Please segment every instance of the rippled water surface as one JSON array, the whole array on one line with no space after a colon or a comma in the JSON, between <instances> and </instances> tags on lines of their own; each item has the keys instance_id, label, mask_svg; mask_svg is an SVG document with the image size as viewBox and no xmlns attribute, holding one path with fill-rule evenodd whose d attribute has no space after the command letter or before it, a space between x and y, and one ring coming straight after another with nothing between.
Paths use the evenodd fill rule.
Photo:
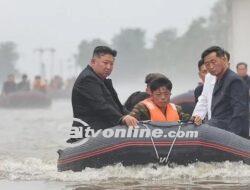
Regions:
<instances>
[{"instance_id":1,"label":"rippled water surface","mask_svg":"<svg viewBox=\"0 0 250 190\"><path fill-rule=\"evenodd\" d=\"M0 127L1 131L0 136L0 189L23 189L27 190L36 189L49 189L58 190L75 189L79 190L84 189L250 189L250 166L240 163L232 163L228 162L220 163L197 163L186 166L172 166L174 167L162 166L152 167L152 165L132 167L124 167L119 164L98 169L94 169L88 168L81 172L74 173L72 172L57 172L56 164L57 156L56 150L67 146L65 141L68 137L68 132L71 126L72 114L71 106L69 101L55 101L49 109L27 109L12 110L0 109L0 116L1 120Z\"/></svg>"}]
</instances>

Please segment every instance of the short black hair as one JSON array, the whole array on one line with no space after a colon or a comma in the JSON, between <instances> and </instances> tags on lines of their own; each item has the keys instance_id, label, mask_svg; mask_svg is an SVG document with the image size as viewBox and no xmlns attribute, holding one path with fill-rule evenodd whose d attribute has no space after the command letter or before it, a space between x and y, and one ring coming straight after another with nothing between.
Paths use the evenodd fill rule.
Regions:
<instances>
[{"instance_id":1,"label":"short black hair","mask_svg":"<svg viewBox=\"0 0 250 190\"><path fill-rule=\"evenodd\" d=\"M208 48L202 53L201 58L203 59L208 55L211 53L215 52L217 57L225 57L226 54L224 49L218 46L212 46Z\"/></svg>"},{"instance_id":2,"label":"short black hair","mask_svg":"<svg viewBox=\"0 0 250 190\"><path fill-rule=\"evenodd\" d=\"M237 70L240 65L244 65L246 69L248 66L245 62L239 62L236 66Z\"/></svg>"},{"instance_id":3,"label":"short black hair","mask_svg":"<svg viewBox=\"0 0 250 190\"><path fill-rule=\"evenodd\" d=\"M162 87L166 87L170 92L172 89L172 82L166 77L162 78L158 78L154 80L150 83L150 90L153 92L159 88Z\"/></svg>"},{"instance_id":4,"label":"short black hair","mask_svg":"<svg viewBox=\"0 0 250 190\"><path fill-rule=\"evenodd\" d=\"M167 77L163 74L159 73L150 73L146 75L145 79L145 83L148 85L154 80L158 78L165 78Z\"/></svg>"},{"instance_id":5,"label":"short black hair","mask_svg":"<svg viewBox=\"0 0 250 190\"><path fill-rule=\"evenodd\" d=\"M109 54L113 56L114 57L116 57L117 53L117 51L110 48L111 47L105 46L99 46L95 47L95 48L93 52L93 56L92 57L98 56L98 57L104 54Z\"/></svg>"},{"instance_id":6,"label":"short black hair","mask_svg":"<svg viewBox=\"0 0 250 190\"><path fill-rule=\"evenodd\" d=\"M204 66L204 59L200 59L198 62L198 66L199 72L202 66L203 64Z\"/></svg>"}]
</instances>

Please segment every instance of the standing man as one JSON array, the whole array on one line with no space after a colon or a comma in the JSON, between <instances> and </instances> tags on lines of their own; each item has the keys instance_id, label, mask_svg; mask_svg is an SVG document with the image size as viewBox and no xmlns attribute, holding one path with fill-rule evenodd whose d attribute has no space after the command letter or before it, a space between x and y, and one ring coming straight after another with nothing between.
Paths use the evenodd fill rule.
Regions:
<instances>
[{"instance_id":1,"label":"standing man","mask_svg":"<svg viewBox=\"0 0 250 190\"><path fill-rule=\"evenodd\" d=\"M205 50L202 54L202 60L203 58L207 69L211 75L216 76L216 82L214 87L212 96L211 113L211 119L207 122L211 125L231 132L244 137L248 137L249 133L248 122L249 124L248 117L249 113L248 104L248 89L246 85L238 75L229 69L229 64L227 59L225 56L225 51L221 48L217 46L213 46Z\"/></svg>"},{"instance_id":2,"label":"standing man","mask_svg":"<svg viewBox=\"0 0 250 190\"><path fill-rule=\"evenodd\" d=\"M249 89L250 89L250 78L247 73L248 68L246 63L242 62L241 62L239 63L238 63L236 67L237 71L237 73L246 83Z\"/></svg>"},{"instance_id":3,"label":"standing man","mask_svg":"<svg viewBox=\"0 0 250 190\"><path fill-rule=\"evenodd\" d=\"M125 124L129 126L137 126L137 121L133 116L127 115L127 111L123 107L118 98L118 95L113 87L111 79L106 79L111 73L113 69L115 59L117 52L106 46L99 46L94 49L92 58L88 66L81 72L76 81L73 87L72 96L72 100L73 114L74 118L80 119L88 124L92 128L96 130L101 129L105 129L120 124ZM76 121L72 125L77 126ZM71 142L72 140L71 138L66 142Z\"/></svg>"},{"instance_id":4,"label":"standing man","mask_svg":"<svg viewBox=\"0 0 250 190\"><path fill-rule=\"evenodd\" d=\"M216 77L208 72L205 77L204 83L203 85L203 89L201 94L198 98L198 102L197 102L192 115L192 119L193 119L195 124L197 125L201 125L207 115L207 120L211 119L211 108L213 92L214 86L216 82ZM230 65L229 61L230 61L230 53L224 50L225 54L226 55L224 55L227 61L226 61L228 64L228 68ZM217 48L221 48L219 47L217 46ZM216 46L213 47L216 48ZM204 64L204 59L203 62Z\"/></svg>"}]
</instances>

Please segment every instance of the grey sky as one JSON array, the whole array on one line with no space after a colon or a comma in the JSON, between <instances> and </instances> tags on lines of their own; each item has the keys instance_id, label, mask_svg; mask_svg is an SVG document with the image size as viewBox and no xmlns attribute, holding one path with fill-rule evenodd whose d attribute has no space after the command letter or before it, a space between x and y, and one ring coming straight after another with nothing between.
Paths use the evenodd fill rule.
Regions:
<instances>
[{"instance_id":1,"label":"grey sky","mask_svg":"<svg viewBox=\"0 0 250 190\"><path fill-rule=\"evenodd\" d=\"M90 40L94 38L100 38L110 42L111 38L123 28L140 27L146 31L147 44L150 45L152 43L154 35L164 29L173 27L178 29L179 34L184 32L193 19L199 16L208 16L211 8L216 0L0 0L0 21L1 25L0 38L0 42L10 40L18 43L18 49L21 54L21 57L18 63L18 68L24 72L37 74L38 70L37 61L37 55L32 51L36 48L41 47L53 47L57 50L56 55L56 62L66 62L76 51L77 46L81 40L86 39ZM70 67L67 74L66 70L64 74L70 75Z\"/></svg>"}]
</instances>

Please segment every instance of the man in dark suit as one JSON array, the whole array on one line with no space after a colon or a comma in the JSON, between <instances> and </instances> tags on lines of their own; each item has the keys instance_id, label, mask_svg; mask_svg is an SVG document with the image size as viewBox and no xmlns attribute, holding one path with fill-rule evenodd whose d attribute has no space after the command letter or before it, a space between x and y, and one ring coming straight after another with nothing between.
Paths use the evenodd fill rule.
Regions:
<instances>
[{"instance_id":1,"label":"man in dark suit","mask_svg":"<svg viewBox=\"0 0 250 190\"><path fill-rule=\"evenodd\" d=\"M237 71L237 73L246 83L249 89L250 89L250 78L247 72L248 68L247 64L243 62L239 62L241 63L238 63L236 67Z\"/></svg>"},{"instance_id":2,"label":"man in dark suit","mask_svg":"<svg viewBox=\"0 0 250 190\"><path fill-rule=\"evenodd\" d=\"M216 81L213 92L211 110L212 113L211 118L208 122L210 125L218 127L239 135L243 137L249 137L248 116L249 112L248 103L248 89L246 85L241 78L228 67L228 61L225 56L225 51L221 48L217 46L213 46L205 50L202 54L202 60L203 58L207 69L212 75L216 76Z\"/></svg>"},{"instance_id":3,"label":"man in dark suit","mask_svg":"<svg viewBox=\"0 0 250 190\"><path fill-rule=\"evenodd\" d=\"M106 46L99 46L94 49L92 58L90 64L81 72L76 81L73 87L72 96L72 102L73 112L74 118L80 119L88 124L92 128L96 130L100 129L104 129L120 124L125 124L129 126L137 126L137 121L133 116L127 115L127 111L125 110L120 102L116 92L113 87L111 79L106 79L111 73L113 69L115 59L117 52ZM79 122L74 122L72 126L79 126ZM70 139L66 142L74 142L74 140Z\"/></svg>"}]
</instances>

